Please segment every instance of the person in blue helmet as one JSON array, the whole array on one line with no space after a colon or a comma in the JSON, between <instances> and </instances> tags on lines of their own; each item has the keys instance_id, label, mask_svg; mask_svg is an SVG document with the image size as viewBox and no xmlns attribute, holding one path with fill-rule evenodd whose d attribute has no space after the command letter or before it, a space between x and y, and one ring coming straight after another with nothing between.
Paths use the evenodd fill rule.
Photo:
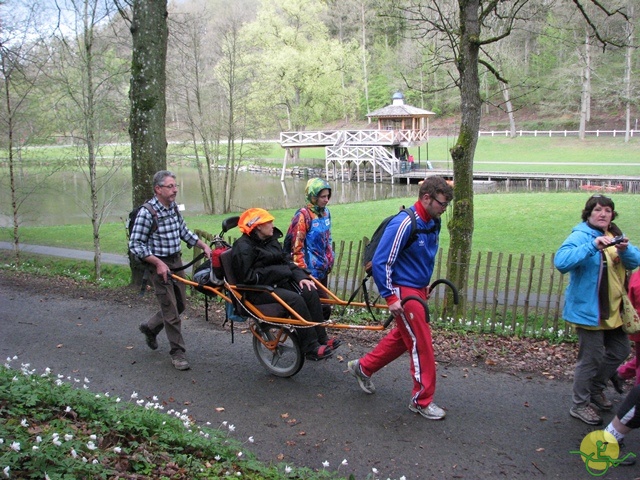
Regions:
<instances>
[{"instance_id":1,"label":"person in blue helmet","mask_svg":"<svg viewBox=\"0 0 640 480\"><path fill-rule=\"evenodd\" d=\"M334 264L334 254L332 245L331 222L331 215L327 206L331 197L331 188L328 182L321 178L312 178L307 183L305 190L306 205L297 210L292 219L285 238L284 245L285 251L290 254L293 261L297 266L307 271L326 287L328 283L328 276ZM328 341L331 348L335 349L341 343L336 337ZM331 312L330 306L323 305L324 319L329 319Z\"/></svg>"}]
</instances>

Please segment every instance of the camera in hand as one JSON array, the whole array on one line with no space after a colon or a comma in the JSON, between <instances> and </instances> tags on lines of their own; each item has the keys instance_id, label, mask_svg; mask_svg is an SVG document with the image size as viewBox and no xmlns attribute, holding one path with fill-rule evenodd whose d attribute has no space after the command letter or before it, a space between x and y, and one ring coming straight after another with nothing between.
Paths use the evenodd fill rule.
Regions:
<instances>
[{"instance_id":1,"label":"camera in hand","mask_svg":"<svg viewBox=\"0 0 640 480\"><path fill-rule=\"evenodd\" d=\"M609 246L620 244L624 239L625 238L623 234L613 238L613 239Z\"/></svg>"}]
</instances>

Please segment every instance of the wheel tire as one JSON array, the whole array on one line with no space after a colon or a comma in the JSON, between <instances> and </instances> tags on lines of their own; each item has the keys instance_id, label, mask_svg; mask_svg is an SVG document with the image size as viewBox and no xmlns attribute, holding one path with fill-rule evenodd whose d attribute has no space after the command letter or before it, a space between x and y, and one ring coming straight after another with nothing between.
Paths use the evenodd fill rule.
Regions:
<instances>
[{"instance_id":1,"label":"wheel tire","mask_svg":"<svg viewBox=\"0 0 640 480\"><path fill-rule=\"evenodd\" d=\"M261 364L272 374L279 377L290 377L299 372L303 365L305 359L301 349L298 337L294 331L290 331L284 327L280 326L263 323L264 324L255 324L251 327L254 331L253 348L256 355ZM274 352L258 339L254 334L258 334L266 342L271 342L280 336L280 341Z\"/></svg>"}]
</instances>

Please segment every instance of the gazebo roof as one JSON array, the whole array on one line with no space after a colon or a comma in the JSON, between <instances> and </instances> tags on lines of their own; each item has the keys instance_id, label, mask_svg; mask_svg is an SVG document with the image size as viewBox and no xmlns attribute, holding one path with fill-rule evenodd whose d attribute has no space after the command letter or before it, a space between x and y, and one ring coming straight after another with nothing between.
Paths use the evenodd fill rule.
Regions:
<instances>
[{"instance_id":1,"label":"gazebo roof","mask_svg":"<svg viewBox=\"0 0 640 480\"><path fill-rule=\"evenodd\" d=\"M427 117L437 115L433 112L409 105L404 105L404 97L401 92L397 92L392 96L393 104L384 107L376 110L366 115L367 117L386 118L404 118Z\"/></svg>"},{"instance_id":2,"label":"gazebo roof","mask_svg":"<svg viewBox=\"0 0 640 480\"><path fill-rule=\"evenodd\" d=\"M408 105L389 105L374 111L366 115L368 117L373 117L380 118L384 117L388 118L425 117L437 115L436 113Z\"/></svg>"}]
</instances>

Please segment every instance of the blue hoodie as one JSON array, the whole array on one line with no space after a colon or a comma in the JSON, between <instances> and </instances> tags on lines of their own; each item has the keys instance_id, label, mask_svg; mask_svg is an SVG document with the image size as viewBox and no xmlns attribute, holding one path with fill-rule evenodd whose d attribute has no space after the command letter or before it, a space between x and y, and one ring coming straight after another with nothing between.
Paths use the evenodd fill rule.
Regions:
<instances>
[{"instance_id":1,"label":"blue hoodie","mask_svg":"<svg viewBox=\"0 0 640 480\"><path fill-rule=\"evenodd\" d=\"M601 255L595 244L595 238L604 235L602 231L591 227L587 222L582 222L573 228L572 232L561 245L554 258L555 267L562 273L570 273L570 280L565 292L565 302L563 312L563 317L566 321L580 325L595 327L599 326L599 313L598 290L601 274ZM625 251L618 251L621 262L625 269L631 270L640 265L640 249L630 244Z\"/></svg>"}]
</instances>

